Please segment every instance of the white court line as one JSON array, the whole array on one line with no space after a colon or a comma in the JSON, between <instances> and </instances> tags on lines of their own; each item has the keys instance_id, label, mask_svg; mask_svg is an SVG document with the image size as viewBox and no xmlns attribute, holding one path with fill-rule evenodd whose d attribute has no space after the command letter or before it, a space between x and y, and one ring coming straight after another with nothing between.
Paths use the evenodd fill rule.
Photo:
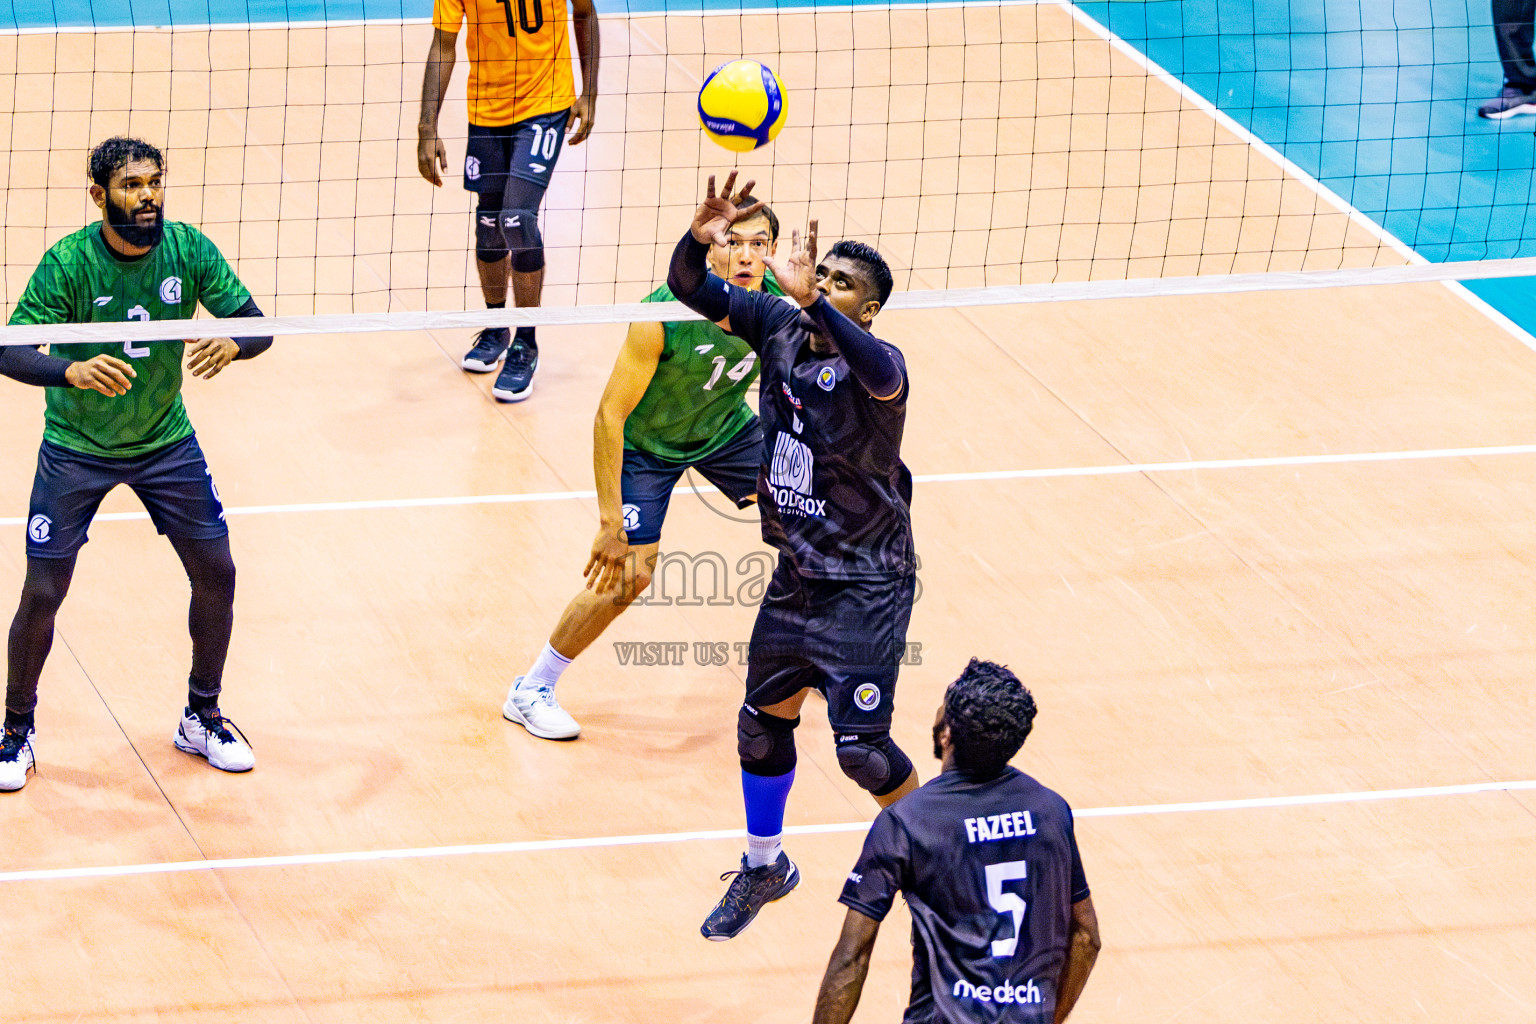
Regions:
<instances>
[{"instance_id":1,"label":"white court line","mask_svg":"<svg viewBox=\"0 0 1536 1024\"><path fill-rule=\"evenodd\" d=\"M540 852L737 839L746 835L743 829L717 830L364 851L72 868L28 870L0 873L0 882L76 880L206 871L424 859L457 856ZM1536 779L1417 788L1082 809L1074 811L1075 818L1121 817L1291 807L1536 790ZM785 827L785 835L807 835L862 832L869 828L870 821Z\"/></svg>"},{"instance_id":2,"label":"white court line","mask_svg":"<svg viewBox=\"0 0 1536 1024\"><path fill-rule=\"evenodd\" d=\"M1284 171L1294 177L1319 196L1334 204L1354 222L1397 252L1412 264L1425 265L1430 262L1415 250L1292 161L1154 61L1145 53L1123 40L1106 26L1068 0L1055 0L1072 18L1143 68L1255 149L1280 165ZM1527 347L1536 350L1536 338L1455 280L1443 280L1445 286Z\"/></svg>"},{"instance_id":3,"label":"white court line","mask_svg":"<svg viewBox=\"0 0 1536 1024\"><path fill-rule=\"evenodd\" d=\"M1137 464L915 475L914 483L938 483L1110 476L1165 472L1306 466L1536 454L1536 444L1463 448L1332 454ZM595 490L573 491L282 504L225 508L225 515L245 515L405 509L564 501L596 498ZM92 522L131 521L149 519L146 512L99 513ZM676 493L717 494L719 489L709 486L685 486L676 488ZM21 526L28 521L23 517L0 517L0 526Z\"/></svg>"}]
</instances>

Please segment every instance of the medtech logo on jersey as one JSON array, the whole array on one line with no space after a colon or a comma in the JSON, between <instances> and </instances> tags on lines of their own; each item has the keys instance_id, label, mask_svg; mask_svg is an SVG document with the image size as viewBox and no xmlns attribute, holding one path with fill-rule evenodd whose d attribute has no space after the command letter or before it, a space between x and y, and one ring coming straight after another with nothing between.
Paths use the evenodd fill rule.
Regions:
<instances>
[{"instance_id":1,"label":"medtech logo on jersey","mask_svg":"<svg viewBox=\"0 0 1536 1024\"><path fill-rule=\"evenodd\" d=\"M777 436L769 474L769 485L779 513L820 517L825 517L825 500L812 498L814 455L807 445L789 434L780 431Z\"/></svg>"},{"instance_id":2,"label":"medtech logo on jersey","mask_svg":"<svg viewBox=\"0 0 1536 1024\"><path fill-rule=\"evenodd\" d=\"M51 520L47 515L37 514L32 517L28 525L28 535L33 542L40 544L47 543L51 537Z\"/></svg>"}]
</instances>

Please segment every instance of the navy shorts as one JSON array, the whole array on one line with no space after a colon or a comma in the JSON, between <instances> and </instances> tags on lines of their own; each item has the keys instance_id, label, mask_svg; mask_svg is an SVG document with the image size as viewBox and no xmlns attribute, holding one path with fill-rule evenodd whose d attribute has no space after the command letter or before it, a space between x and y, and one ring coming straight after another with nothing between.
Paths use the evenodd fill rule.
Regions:
<instances>
[{"instance_id":1,"label":"navy shorts","mask_svg":"<svg viewBox=\"0 0 1536 1024\"><path fill-rule=\"evenodd\" d=\"M658 543L674 486L691 466L740 508L748 507L755 495L759 470L762 463L763 447L760 421L755 416L723 447L697 462L675 462L633 449L625 449L621 477L621 494L625 532L630 545Z\"/></svg>"},{"instance_id":2,"label":"navy shorts","mask_svg":"<svg viewBox=\"0 0 1536 1024\"><path fill-rule=\"evenodd\" d=\"M781 556L759 610L749 646L745 702L760 709L784 701L808 687L821 691L827 699L829 720L834 732L873 733L891 728L894 691L915 595L916 575L877 581L850 581L803 577Z\"/></svg>"},{"instance_id":3,"label":"navy shorts","mask_svg":"<svg viewBox=\"0 0 1536 1024\"><path fill-rule=\"evenodd\" d=\"M541 190L548 188L563 145L568 111L564 110L503 126L485 127L469 123L464 172L464 185L467 190L499 197L505 194L508 176L538 185Z\"/></svg>"},{"instance_id":4,"label":"navy shorts","mask_svg":"<svg viewBox=\"0 0 1536 1024\"><path fill-rule=\"evenodd\" d=\"M197 438L193 435L166 447L135 458L109 459L80 453L42 441L29 510L26 547L27 557L60 558L73 556L88 539L88 528L106 494L118 484L127 484L140 499L159 533L179 538L199 540L228 536L223 507Z\"/></svg>"}]
</instances>

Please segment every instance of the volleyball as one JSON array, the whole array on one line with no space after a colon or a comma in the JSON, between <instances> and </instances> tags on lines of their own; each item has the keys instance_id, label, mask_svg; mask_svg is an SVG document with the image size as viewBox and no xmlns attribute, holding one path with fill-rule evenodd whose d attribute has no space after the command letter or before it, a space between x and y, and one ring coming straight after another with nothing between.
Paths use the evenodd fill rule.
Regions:
<instances>
[{"instance_id":1,"label":"volleyball","mask_svg":"<svg viewBox=\"0 0 1536 1024\"><path fill-rule=\"evenodd\" d=\"M787 114L787 101L781 83L772 70L753 60L742 59L728 62L715 69L705 80L699 92L698 113L704 131L713 141L732 151L745 152L759 148L773 141L785 122Z\"/></svg>"}]
</instances>

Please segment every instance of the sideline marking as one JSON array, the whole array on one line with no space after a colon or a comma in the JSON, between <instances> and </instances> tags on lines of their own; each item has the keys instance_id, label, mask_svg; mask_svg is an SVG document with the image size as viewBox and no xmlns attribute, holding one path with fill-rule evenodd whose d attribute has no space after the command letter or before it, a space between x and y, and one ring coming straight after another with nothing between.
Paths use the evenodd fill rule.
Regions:
<instances>
[{"instance_id":1,"label":"sideline marking","mask_svg":"<svg viewBox=\"0 0 1536 1024\"><path fill-rule=\"evenodd\" d=\"M0 883L13 882L112 878L197 871L355 863L471 855L537 852L736 839L745 835L744 829L718 830L433 847L174 862L111 866L0 872ZM1536 790L1536 780L1524 780L1385 790L1082 809L1073 811L1076 818L1115 817L1304 806ZM868 831L870 821L785 827L786 835L812 835Z\"/></svg>"},{"instance_id":2,"label":"sideline marking","mask_svg":"<svg viewBox=\"0 0 1536 1024\"><path fill-rule=\"evenodd\" d=\"M1346 464L1536 454L1536 444L1483 447L1311 455L1196 461L914 475L914 483L934 483L1111 476L1147 473ZM595 490L573 491L282 504L225 508L225 515L245 515L403 509L546 502L597 498ZM147 512L99 513L92 522L148 520ZM710 486L679 486L675 493L718 494L718 489ZM0 517L0 526L21 526L28 521L26 517Z\"/></svg>"}]
</instances>

